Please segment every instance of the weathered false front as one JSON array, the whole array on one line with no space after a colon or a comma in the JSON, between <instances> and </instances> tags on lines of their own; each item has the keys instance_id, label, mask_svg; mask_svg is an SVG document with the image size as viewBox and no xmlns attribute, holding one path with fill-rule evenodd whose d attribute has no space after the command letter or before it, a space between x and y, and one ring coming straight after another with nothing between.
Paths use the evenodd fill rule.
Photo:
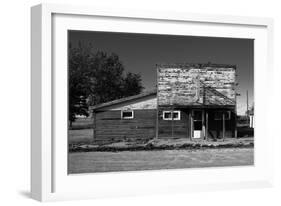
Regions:
<instances>
[{"instance_id":1,"label":"weathered false front","mask_svg":"<svg viewBox=\"0 0 281 206\"><path fill-rule=\"evenodd\" d=\"M199 105L203 104L208 105L216 104L225 105L235 105L235 69L233 66L221 65L212 65L190 64L184 65L172 65L158 66L158 92L158 105Z\"/></svg>"}]
</instances>

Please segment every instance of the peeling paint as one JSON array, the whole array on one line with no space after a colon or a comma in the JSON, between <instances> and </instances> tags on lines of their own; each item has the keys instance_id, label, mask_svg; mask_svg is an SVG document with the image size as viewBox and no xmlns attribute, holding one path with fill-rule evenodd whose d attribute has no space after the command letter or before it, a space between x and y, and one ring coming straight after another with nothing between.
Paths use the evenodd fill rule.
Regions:
<instances>
[{"instance_id":1,"label":"peeling paint","mask_svg":"<svg viewBox=\"0 0 281 206\"><path fill-rule=\"evenodd\" d=\"M194 65L189 67L178 67L174 68L164 67L158 66L158 105L193 105L204 104L209 105L213 104L224 105L235 105L235 67L224 67L220 65L220 67L208 66L197 68Z\"/></svg>"}]
</instances>

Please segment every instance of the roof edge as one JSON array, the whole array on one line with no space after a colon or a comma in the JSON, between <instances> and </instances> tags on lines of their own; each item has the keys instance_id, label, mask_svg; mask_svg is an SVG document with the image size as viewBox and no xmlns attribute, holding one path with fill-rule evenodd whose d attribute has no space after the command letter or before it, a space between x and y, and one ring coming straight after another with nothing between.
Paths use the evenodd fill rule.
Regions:
<instances>
[{"instance_id":1,"label":"roof edge","mask_svg":"<svg viewBox=\"0 0 281 206\"><path fill-rule=\"evenodd\" d=\"M156 64L156 68L171 68L175 67L184 68L194 67L199 68L209 67L224 68L231 68L236 69L237 66L236 65L226 64L207 63L159 63L161 64Z\"/></svg>"},{"instance_id":2,"label":"roof edge","mask_svg":"<svg viewBox=\"0 0 281 206\"><path fill-rule=\"evenodd\" d=\"M157 89L145 92L135 95L118 99L111 101L107 102L92 106L89 107L90 110L96 110L106 107L111 106L122 103L129 101L130 101L138 99L156 94L157 94L157 90L155 90Z\"/></svg>"}]
</instances>

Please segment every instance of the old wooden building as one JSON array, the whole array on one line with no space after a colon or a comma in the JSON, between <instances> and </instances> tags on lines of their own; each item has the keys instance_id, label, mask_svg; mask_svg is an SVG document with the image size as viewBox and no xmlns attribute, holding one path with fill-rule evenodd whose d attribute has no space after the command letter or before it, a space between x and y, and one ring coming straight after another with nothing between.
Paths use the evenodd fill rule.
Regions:
<instances>
[{"instance_id":1,"label":"old wooden building","mask_svg":"<svg viewBox=\"0 0 281 206\"><path fill-rule=\"evenodd\" d=\"M94 139L98 141L136 139L168 138L172 138L207 139L215 139L236 136L236 107L235 76L236 67L232 65L206 64L167 64L165 65L157 65L157 90L105 103L92 107L94 122Z\"/></svg>"}]
</instances>

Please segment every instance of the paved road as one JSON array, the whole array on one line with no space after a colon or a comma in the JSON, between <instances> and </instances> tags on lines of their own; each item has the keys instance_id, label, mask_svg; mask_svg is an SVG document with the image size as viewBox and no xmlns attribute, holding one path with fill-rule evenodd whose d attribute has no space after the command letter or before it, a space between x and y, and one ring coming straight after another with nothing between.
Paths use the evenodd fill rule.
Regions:
<instances>
[{"instance_id":1,"label":"paved road","mask_svg":"<svg viewBox=\"0 0 281 206\"><path fill-rule=\"evenodd\" d=\"M192 151L188 150L175 150L153 151L138 151L134 152L130 151L118 152L93 152L71 153L69 155L69 174L80 173L89 173L100 172L121 171L147 170L164 169L189 168L224 166L254 165L254 148L228 148L226 149L217 149L195 150Z\"/></svg>"}]
</instances>

